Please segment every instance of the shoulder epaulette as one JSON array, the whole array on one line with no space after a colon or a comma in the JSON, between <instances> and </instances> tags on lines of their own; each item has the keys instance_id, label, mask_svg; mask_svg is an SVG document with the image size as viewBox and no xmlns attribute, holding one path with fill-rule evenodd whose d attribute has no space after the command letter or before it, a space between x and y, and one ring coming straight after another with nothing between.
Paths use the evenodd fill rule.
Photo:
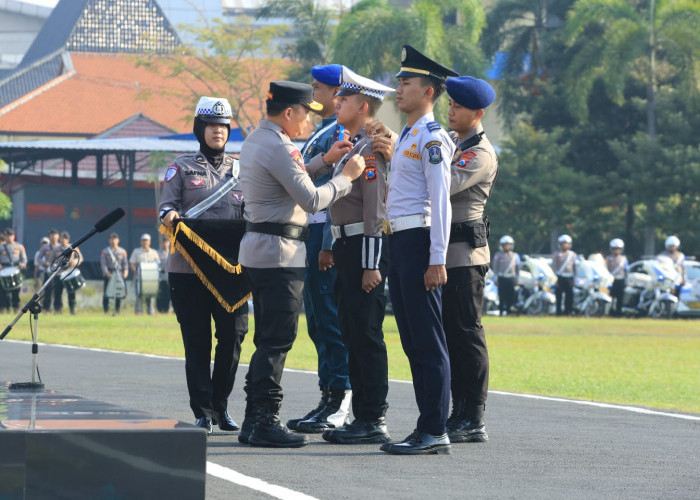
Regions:
<instances>
[{"instance_id":1,"label":"shoulder epaulette","mask_svg":"<svg viewBox=\"0 0 700 500\"><path fill-rule=\"evenodd\" d=\"M427 128L432 132L441 129L441 127L439 123L435 121L431 122L429 122L426 124Z\"/></svg>"}]
</instances>

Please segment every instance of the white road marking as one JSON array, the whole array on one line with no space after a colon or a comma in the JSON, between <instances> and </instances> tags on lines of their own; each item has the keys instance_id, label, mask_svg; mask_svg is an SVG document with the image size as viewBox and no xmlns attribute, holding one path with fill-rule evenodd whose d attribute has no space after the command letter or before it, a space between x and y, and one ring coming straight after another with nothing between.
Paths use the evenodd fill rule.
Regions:
<instances>
[{"instance_id":1,"label":"white road marking","mask_svg":"<svg viewBox=\"0 0 700 500\"><path fill-rule=\"evenodd\" d=\"M259 491L278 499L287 500L317 500L313 497L281 486L274 485L260 479L244 475L226 467L208 461L206 464L206 470L208 474L253 490Z\"/></svg>"}]
</instances>

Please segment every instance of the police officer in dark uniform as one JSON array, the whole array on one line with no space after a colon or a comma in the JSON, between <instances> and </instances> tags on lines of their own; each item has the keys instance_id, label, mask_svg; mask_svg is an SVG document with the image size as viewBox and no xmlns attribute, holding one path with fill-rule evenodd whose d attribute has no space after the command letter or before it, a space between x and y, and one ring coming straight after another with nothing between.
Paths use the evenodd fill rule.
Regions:
<instances>
[{"instance_id":1,"label":"police officer in dark uniform","mask_svg":"<svg viewBox=\"0 0 700 500\"><path fill-rule=\"evenodd\" d=\"M15 241L15 231L11 228L6 228L4 232L5 238L5 242L0 247L0 268L17 266L21 272L26 269L27 263L27 257L25 247L20 243ZM7 305L12 307L12 310L16 312L19 310L20 292L20 287L8 292L6 297ZM0 291L4 296L3 291Z\"/></svg>"},{"instance_id":2,"label":"police officer in dark uniform","mask_svg":"<svg viewBox=\"0 0 700 500\"><path fill-rule=\"evenodd\" d=\"M185 368L191 407L198 425L211 433L213 424L217 424L221 430L234 431L240 428L227 412L228 399L233 387L241 351L241 345L248 328L248 305L244 304L232 313L227 312L195 274L191 266L179 252L170 255L167 266L172 304L182 333L186 361ZM173 227L180 212L184 213L213 194L234 175L234 159L224 152L230 130L231 108L226 98L202 97L196 107L193 131L200 144L198 153L183 155L175 159L166 171L162 189L159 210L161 220L165 226ZM225 195L198 217L205 219L242 219L242 202L239 196ZM214 319L216 343L213 373L210 368L212 341L211 322Z\"/></svg>"},{"instance_id":3,"label":"police officer in dark uniform","mask_svg":"<svg viewBox=\"0 0 700 500\"><path fill-rule=\"evenodd\" d=\"M495 91L486 81L468 76L447 79L446 83L450 104L448 115L457 148L452 158L451 187L452 222L447 257L447 282L443 287L443 318L450 360L453 409L447 423L447 432L451 442L482 442L488 439L484 423L484 411L488 388L489 360L484 330L481 323L485 278L490 260L490 253L488 245L489 223L483 212L497 175L498 163L494 149L486 137L481 122L485 110L495 99Z\"/></svg>"},{"instance_id":4,"label":"police officer in dark uniform","mask_svg":"<svg viewBox=\"0 0 700 500\"><path fill-rule=\"evenodd\" d=\"M383 443L381 450L393 454L450 454L450 443L445 427L449 410L450 388L450 366L441 312L441 287L447 282L446 259L451 217L450 197L450 162L455 148L449 136L434 119L432 111L435 102L445 89L445 78L458 74L427 57L407 44L403 49L396 101L400 110L406 113L408 123L399 136L391 162L391 175L387 200L387 231L390 258L388 276L391 298L403 348L409 360L419 412L417 427L402 443Z\"/></svg>"},{"instance_id":5,"label":"police officer in dark uniform","mask_svg":"<svg viewBox=\"0 0 700 500\"><path fill-rule=\"evenodd\" d=\"M364 170L364 160L356 155L349 160L341 173L322 186L316 187L308 175L301 153L290 139L303 133L308 122L309 109L320 109L321 105L312 100L312 86L293 82L271 82L267 102L267 118L245 139L240 156L240 175L242 191L246 201L247 230L241 242L239 260L252 287L255 321L254 351L247 377L249 387L245 421L238 440L254 446L279 447L298 447L308 444L308 437L290 431L278 418L283 395L280 383L286 357L296 337L302 293L306 256L304 241L307 235L307 213L315 213L351 191L352 183ZM328 165L340 159L353 145L348 141L337 141L329 152L317 155L309 163L319 162Z\"/></svg>"}]
</instances>

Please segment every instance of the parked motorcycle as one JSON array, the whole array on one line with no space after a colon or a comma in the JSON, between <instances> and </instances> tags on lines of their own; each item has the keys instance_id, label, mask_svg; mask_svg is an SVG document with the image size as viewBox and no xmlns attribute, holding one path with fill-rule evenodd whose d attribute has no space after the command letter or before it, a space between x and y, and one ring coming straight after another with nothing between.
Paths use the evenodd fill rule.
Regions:
<instances>
[{"instance_id":1,"label":"parked motorcycle","mask_svg":"<svg viewBox=\"0 0 700 500\"><path fill-rule=\"evenodd\" d=\"M612 300L609 294L609 290L615 278L608 272L602 254L592 254L587 260L578 259L576 265L577 273L574 281L573 302L573 309L578 314L593 317L599 317L608 314L611 306Z\"/></svg>"},{"instance_id":2,"label":"parked motorcycle","mask_svg":"<svg viewBox=\"0 0 700 500\"><path fill-rule=\"evenodd\" d=\"M540 315L549 314L554 311L556 301L554 295L551 290L557 280L556 276L545 258L540 258L523 256L523 262L519 277L519 284L516 291L517 297L515 307L517 312L532 315Z\"/></svg>"},{"instance_id":3,"label":"parked motorcycle","mask_svg":"<svg viewBox=\"0 0 700 500\"><path fill-rule=\"evenodd\" d=\"M655 259L644 260L633 263L630 267L623 299L622 313L631 316L643 316L647 315L653 318L672 318L675 312L679 298L674 295L675 288L681 281L681 277L675 269L670 259L660 257Z\"/></svg>"},{"instance_id":4,"label":"parked motorcycle","mask_svg":"<svg viewBox=\"0 0 700 500\"><path fill-rule=\"evenodd\" d=\"M493 279L494 275L490 268L485 277L484 298L482 308L482 315L499 315L499 302L498 287Z\"/></svg>"}]
</instances>

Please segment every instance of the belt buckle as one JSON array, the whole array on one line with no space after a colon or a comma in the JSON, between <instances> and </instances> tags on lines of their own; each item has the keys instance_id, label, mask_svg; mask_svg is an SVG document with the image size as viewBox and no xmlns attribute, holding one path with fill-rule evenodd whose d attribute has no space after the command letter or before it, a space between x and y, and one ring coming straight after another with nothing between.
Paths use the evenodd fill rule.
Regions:
<instances>
[{"instance_id":1,"label":"belt buckle","mask_svg":"<svg viewBox=\"0 0 700 500\"><path fill-rule=\"evenodd\" d=\"M293 238L299 238L301 234L302 228L297 226L288 225L284 225L284 233L286 237Z\"/></svg>"},{"instance_id":2,"label":"belt buckle","mask_svg":"<svg viewBox=\"0 0 700 500\"><path fill-rule=\"evenodd\" d=\"M382 227L385 234L388 235L392 234L391 225L389 221L390 220L384 219L382 222Z\"/></svg>"}]
</instances>

